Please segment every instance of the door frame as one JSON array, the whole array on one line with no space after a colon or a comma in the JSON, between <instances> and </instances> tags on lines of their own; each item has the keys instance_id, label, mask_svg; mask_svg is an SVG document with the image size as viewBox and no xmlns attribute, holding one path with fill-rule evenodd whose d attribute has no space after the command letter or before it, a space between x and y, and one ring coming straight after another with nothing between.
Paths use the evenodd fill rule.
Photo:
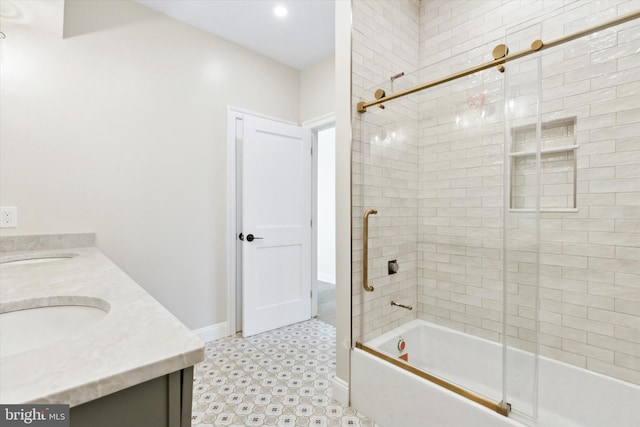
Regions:
<instances>
[{"instance_id":1,"label":"door frame","mask_svg":"<svg viewBox=\"0 0 640 427\"><path fill-rule=\"evenodd\" d=\"M241 196L237 190L238 181L237 176L237 137L236 121L242 119L245 115L249 115L291 125L298 126L297 123L258 113L249 110L231 106L227 106L227 247L227 336L235 334L241 321L240 317L242 301L238 279L242 277L238 269L238 260L241 256L237 238L240 222L238 215L237 202ZM312 291L311 306L311 317L317 316L318 305L317 294L317 170L317 158L318 146L317 135L318 131L335 126L336 114L331 113L308 121L303 122L301 127L310 128L312 132L312 174L311 178L312 186L311 192L312 198L311 273L311 287Z\"/></svg>"},{"instance_id":2,"label":"door frame","mask_svg":"<svg viewBox=\"0 0 640 427\"><path fill-rule=\"evenodd\" d=\"M335 113L331 113L302 123L302 128L310 128L312 133L312 175L311 179L312 187L311 191L312 199L311 209L312 217L311 256L311 284L312 296L311 301L312 307L311 314L313 318L318 315L318 290L317 267L317 239L318 209L317 203L318 189L318 132L328 128L335 127Z\"/></svg>"}]
</instances>

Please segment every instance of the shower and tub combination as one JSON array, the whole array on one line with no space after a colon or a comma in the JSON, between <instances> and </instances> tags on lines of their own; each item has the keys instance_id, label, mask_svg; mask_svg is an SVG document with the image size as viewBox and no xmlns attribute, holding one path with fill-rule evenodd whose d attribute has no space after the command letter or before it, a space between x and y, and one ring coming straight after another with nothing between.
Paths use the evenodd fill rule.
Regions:
<instances>
[{"instance_id":1,"label":"shower and tub combination","mask_svg":"<svg viewBox=\"0 0 640 427\"><path fill-rule=\"evenodd\" d=\"M390 79L360 93L354 127L352 184L353 200L353 346L351 362L351 405L383 426L515 426L562 427L637 426L640 419L640 117L640 60L640 10L628 10L633 2L618 2L608 18L553 32L553 27L586 3L565 1L560 8L508 29L489 60L473 67L459 67L465 61L446 59ZM375 11L376 4L368 8L354 1L354 16Z\"/></svg>"}]
</instances>

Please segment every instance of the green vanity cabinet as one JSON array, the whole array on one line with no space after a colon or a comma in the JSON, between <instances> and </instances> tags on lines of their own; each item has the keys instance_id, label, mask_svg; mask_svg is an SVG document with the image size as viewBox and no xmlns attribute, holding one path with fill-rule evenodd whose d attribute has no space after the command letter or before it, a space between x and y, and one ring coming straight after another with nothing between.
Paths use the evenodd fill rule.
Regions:
<instances>
[{"instance_id":1,"label":"green vanity cabinet","mask_svg":"<svg viewBox=\"0 0 640 427\"><path fill-rule=\"evenodd\" d=\"M71 408L70 413L70 427L191 427L191 413L193 378L193 367L189 367L139 384Z\"/></svg>"}]
</instances>

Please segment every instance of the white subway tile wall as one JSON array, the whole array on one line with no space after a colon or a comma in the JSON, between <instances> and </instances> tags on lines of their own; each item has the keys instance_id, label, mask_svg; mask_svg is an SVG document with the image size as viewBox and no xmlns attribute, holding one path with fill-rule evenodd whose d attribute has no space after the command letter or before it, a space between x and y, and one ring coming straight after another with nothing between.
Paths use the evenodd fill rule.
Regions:
<instances>
[{"instance_id":1,"label":"white subway tile wall","mask_svg":"<svg viewBox=\"0 0 640 427\"><path fill-rule=\"evenodd\" d=\"M417 308L417 264L418 250L416 237L418 192L418 99L405 98L395 101L383 110L376 106L369 109L372 113L354 117L353 124L352 187L353 207L353 337L355 341L365 341L415 318L417 310L409 310L391 305L391 300ZM416 0L392 1L356 1L353 5L353 51L352 56L354 105L364 97L372 99L378 87L389 93L413 86L419 83L415 75L406 75L391 81L391 77L403 72L408 73L418 69L420 2ZM371 208L377 209L378 214L369 216L369 284L375 287L375 292L364 292L362 284L362 229L364 212ZM388 275L388 262L396 259L399 267L397 274Z\"/></svg>"},{"instance_id":2,"label":"white subway tile wall","mask_svg":"<svg viewBox=\"0 0 640 427\"><path fill-rule=\"evenodd\" d=\"M385 104L385 109L371 106L365 114L353 113L353 340L365 341L417 317L493 340L502 339L503 279L506 273L507 332L509 344L611 376L640 384L640 110L637 98L640 93L640 22L632 21L507 64L505 75L492 69ZM353 2L353 101L370 100L378 87L390 93L449 74L492 59L491 52L498 43L506 43L512 52L525 48L535 39L549 40L639 9L638 2L617 0L594 2L561 0L540 2L499 0L473 1L458 0L392 1L357 0ZM543 149L576 144L578 149L542 156L540 183L528 158L510 164L506 181L504 166L510 152L528 150L532 135L522 129L535 129L539 112L542 133L553 134ZM370 216L369 281L377 290L371 293L362 292L362 215L369 207L378 209L378 215ZM505 193L515 189L514 195L522 211L504 209ZM387 275L387 260L398 259L399 274ZM414 306L413 312L389 306L392 299ZM403 70L406 75L390 85L389 77ZM540 197L541 213L528 212L536 207Z\"/></svg>"}]
</instances>

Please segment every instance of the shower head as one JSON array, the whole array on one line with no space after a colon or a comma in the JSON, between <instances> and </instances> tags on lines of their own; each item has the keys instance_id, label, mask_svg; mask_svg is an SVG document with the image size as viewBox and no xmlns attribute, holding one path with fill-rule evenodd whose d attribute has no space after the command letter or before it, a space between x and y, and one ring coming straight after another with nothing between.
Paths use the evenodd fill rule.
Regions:
<instances>
[{"instance_id":1,"label":"shower head","mask_svg":"<svg viewBox=\"0 0 640 427\"><path fill-rule=\"evenodd\" d=\"M405 75L404 71L394 75L390 77L391 82L395 81L394 80L399 78Z\"/></svg>"}]
</instances>

